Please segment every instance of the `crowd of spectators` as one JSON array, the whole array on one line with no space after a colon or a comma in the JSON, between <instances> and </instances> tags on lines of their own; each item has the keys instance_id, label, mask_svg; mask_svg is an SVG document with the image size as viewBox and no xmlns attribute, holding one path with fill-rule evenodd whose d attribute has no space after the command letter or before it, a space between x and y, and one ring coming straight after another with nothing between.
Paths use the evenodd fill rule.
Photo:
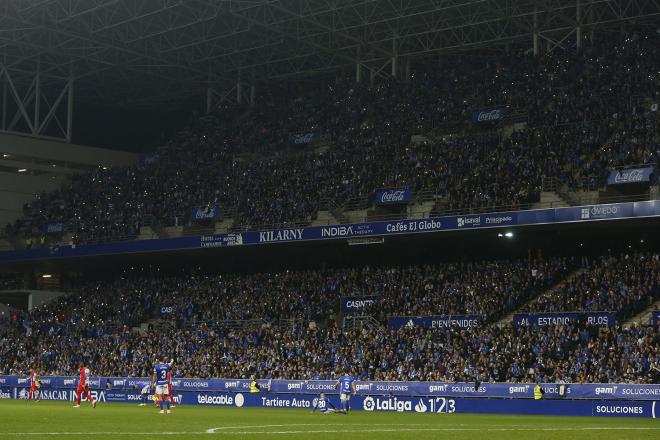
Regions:
<instances>
[{"instance_id":1,"label":"crowd of spectators","mask_svg":"<svg viewBox=\"0 0 660 440\"><path fill-rule=\"evenodd\" d=\"M389 315L467 314L476 316L483 322L491 321L563 278L573 267L572 259L555 258L535 261L509 260L403 266L369 266L354 268L233 274L190 274L179 276L160 276L156 273L138 276L129 274L114 281L96 281L75 287L70 294L59 298L45 307L34 310L22 325L34 329L41 328L65 333L82 326L89 335L103 334L117 325L130 328L148 320L162 317L174 321L181 327L188 323L257 320L276 325L281 320L332 322L337 315L341 297L378 296L382 299L372 311L384 323Z\"/></svg>"},{"instance_id":2,"label":"crowd of spectators","mask_svg":"<svg viewBox=\"0 0 660 440\"><path fill-rule=\"evenodd\" d=\"M557 258L544 261L486 261L402 268L392 268L385 270L355 271L348 280L353 287L345 290L383 297L381 301L374 303L369 313L373 314L382 322L386 322L388 316L464 315L475 315L483 322L489 322L505 313L513 310L536 292L542 291L555 283L570 271L574 262L570 259Z\"/></svg>"},{"instance_id":3,"label":"crowd of spectators","mask_svg":"<svg viewBox=\"0 0 660 440\"><path fill-rule=\"evenodd\" d=\"M604 256L593 259L582 259L582 266L576 276L570 277L551 290L547 291L526 306L526 310L532 312L587 311L617 311L620 316L628 316L645 308L660 297L660 259L658 254L642 253L638 254L625 254L617 256Z\"/></svg>"},{"instance_id":4,"label":"crowd of spectators","mask_svg":"<svg viewBox=\"0 0 660 440\"><path fill-rule=\"evenodd\" d=\"M658 163L660 111L653 111L658 101L659 34L640 35L632 32L613 45L611 41L589 41L579 52L557 51L536 58L521 49L499 57L462 57L440 66L417 65L410 78L357 84L343 77L316 89L290 86L283 91L265 90L255 107L220 107L212 114L195 118L165 146L133 167L102 169L76 177L59 191L43 195L26 206L25 218L9 228L12 233L40 234L48 224L62 223L77 243L135 237L147 218L163 226L187 224L193 208L219 205L238 229L310 223L321 209L354 200L371 201L376 188L403 187L434 192L447 209L523 207L538 201L543 177L557 177L563 183L576 189L586 181L601 185L611 166ZM472 110L505 106L527 121L527 127L505 136L497 127L481 128L468 123ZM323 152L287 145L290 133L316 133L327 144ZM411 143L411 135L424 135L425 141Z\"/></svg>"},{"instance_id":5,"label":"crowd of spectators","mask_svg":"<svg viewBox=\"0 0 660 440\"><path fill-rule=\"evenodd\" d=\"M660 335L658 326L634 326L628 329L618 327L600 328L582 323L536 327L483 327L467 331L456 328L441 329L403 328L396 330L382 327L346 332L336 328L308 328L304 326L290 328L270 327L249 330L201 328L142 334L119 330L93 337L75 333L62 335L48 334L25 336L15 327L0 327L0 374L21 374L36 366L46 374L69 375L75 373L78 360L87 363L95 375L144 377L149 375L155 358L165 355L175 359L175 375L179 377L205 377L248 378L252 375L276 379L316 379L333 378L337 372L349 370L358 378L376 380L499 381L522 382L544 381L566 383L614 382L657 383L660 371Z\"/></svg>"},{"instance_id":6,"label":"crowd of spectators","mask_svg":"<svg viewBox=\"0 0 660 440\"><path fill-rule=\"evenodd\" d=\"M78 361L84 360L97 375L148 376L154 359L164 355L175 358L178 377L248 377L253 374L267 378L328 378L348 368L358 377L376 380L520 381L527 382L539 379L554 382L657 382L660 357L660 337L658 325L598 328L580 320L561 325L516 327L490 324L520 306L535 293L542 295L527 308L532 311L581 311L604 310L616 312L618 324L658 296L658 254L631 254L582 260L582 268L576 272L574 259L553 259L538 262L506 261L443 264L408 267L371 267L294 272L168 277L144 276L86 285L29 313L14 310L0 317L0 374L18 374L36 366L47 374L73 374ZM469 329L404 327L396 330L381 323L343 330L337 316L341 296L380 295L383 301L370 313L384 320L389 315L477 314L483 324ZM223 325L223 320L241 321L261 318L256 326ZM136 331L134 327L151 322L162 327ZM164 305L168 312L157 320ZM162 328L163 321L176 324Z\"/></svg>"}]
</instances>

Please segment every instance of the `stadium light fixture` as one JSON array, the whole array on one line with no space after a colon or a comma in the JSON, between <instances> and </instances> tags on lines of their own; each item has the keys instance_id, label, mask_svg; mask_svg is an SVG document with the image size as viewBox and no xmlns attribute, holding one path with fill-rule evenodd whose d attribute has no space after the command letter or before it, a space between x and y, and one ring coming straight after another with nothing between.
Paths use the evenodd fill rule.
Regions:
<instances>
[{"instance_id":1,"label":"stadium light fixture","mask_svg":"<svg viewBox=\"0 0 660 440\"><path fill-rule=\"evenodd\" d=\"M23 168L16 170L20 173L25 172L28 170L24 168Z\"/></svg>"},{"instance_id":2,"label":"stadium light fixture","mask_svg":"<svg viewBox=\"0 0 660 440\"><path fill-rule=\"evenodd\" d=\"M513 232L506 232L505 235L508 238L512 238L514 236Z\"/></svg>"},{"instance_id":3,"label":"stadium light fixture","mask_svg":"<svg viewBox=\"0 0 660 440\"><path fill-rule=\"evenodd\" d=\"M42 276L40 277L45 278L50 278L53 276L50 274L42 274Z\"/></svg>"},{"instance_id":4,"label":"stadium light fixture","mask_svg":"<svg viewBox=\"0 0 660 440\"><path fill-rule=\"evenodd\" d=\"M498 233L497 236L501 238L504 236L502 233Z\"/></svg>"}]
</instances>

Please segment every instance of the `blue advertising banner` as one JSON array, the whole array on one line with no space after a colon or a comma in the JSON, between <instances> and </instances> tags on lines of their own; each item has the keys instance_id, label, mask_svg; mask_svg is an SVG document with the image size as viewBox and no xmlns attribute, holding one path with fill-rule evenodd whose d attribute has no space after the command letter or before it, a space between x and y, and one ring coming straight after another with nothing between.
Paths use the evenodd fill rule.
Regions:
<instances>
[{"instance_id":1,"label":"blue advertising banner","mask_svg":"<svg viewBox=\"0 0 660 440\"><path fill-rule=\"evenodd\" d=\"M63 223L49 223L51 224L47 224L44 228L44 234L56 234L61 233L64 231L64 227Z\"/></svg>"},{"instance_id":2,"label":"blue advertising banner","mask_svg":"<svg viewBox=\"0 0 660 440\"><path fill-rule=\"evenodd\" d=\"M540 326L544 326L561 324L563 325L570 324L581 319L588 324L604 327L616 325L616 318L614 312L589 312L585 313L575 312L560 312L558 313L542 313L514 314L512 322L514 327L529 326L529 325Z\"/></svg>"},{"instance_id":3,"label":"blue advertising banner","mask_svg":"<svg viewBox=\"0 0 660 440\"><path fill-rule=\"evenodd\" d=\"M504 226L515 225L518 212L506 212L504 213L500 213L477 215L456 216L456 229Z\"/></svg>"},{"instance_id":4,"label":"blue advertising banner","mask_svg":"<svg viewBox=\"0 0 660 440\"><path fill-rule=\"evenodd\" d=\"M500 121L506 118L509 113L509 109L506 107L498 107L500 108L487 109L479 110L472 113L471 119L473 123L477 123L494 122Z\"/></svg>"},{"instance_id":5,"label":"blue advertising banner","mask_svg":"<svg viewBox=\"0 0 660 440\"><path fill-rule=\"evenodd\" d=\"M0 399L9 399L13 398L14 389L9 387L0 387Z\"/></svg>"},{"instance_id":6,"label":"blue advertising banner","mask_svg":"<svg viewBox=\"0 0 660 440\"><path fill-rule=\"evenodd\" d=\"M646 183L650 182L655 169L654 167L644 167L642 168L635 168L616 170L612 170L608 177L607 184L610 185L633 184L640 183Z\"/></svg>"},{"instance_id":7,"label":"blue advertising banner","mask_svg":"<svg viewBox=\"0 0 660 440\"><path fill-rule=\"evenodd\" d=\"M310 131L306 132L292 133L289 136L289 145L303 145L310 144L318 140L320 136L319 132L315 131Z\"/></svg>"},{"instance_id":8,"label":"blue advertising banner","mask_svg":"<svg viewBox=\"0 0 660 440\"><path fill-rule=\"evenodd\" d=\"M393 396L370 396L356 395L349 400L350 410L362 410L372 412L407 412L449 414L454 413L507 414L534 415L589 416L629 417L656 418L656 401L596 400L578 400L545 398L541 401L533 401L518 399L507 399ZM177 405L198 405L231 407L292 408L311 410L317 406L318 395L291 393L283 394L261 393L227 393L212 391L183 392L173 391L173 399ZM91 395L97 402L150 403L152 395L148 395L144 399L137 391L115 390L92 390ZM63 389L41 389L42 400L75 401L77 391ZM28 388L0 388L0 399L26 399ZM338 395L329 395L329 403L335 408L341 408Z\"/></svg>"},{"instance_id":9,"label":"blue advertising banner","mask_svg":"<svg viewBox=\"0 0 660 440\"><path fill-rule=\"evenodd\" d=\"M208 235L200 237L200 247L204 248L209 247L218 247L239 246L243 244L243 237L242 233L228 233L226 234Z\"/></svg>"},{"instance_id":10,"label":"blue advertising banner","mask_svg":"<svg viewBox=\"0 0 660 440\"><path fill-rule=\"evenodd\" d=\"M412 190L408 188L404 188L400 189L393 189L381 190L377 191L376 196L376 205L387 205L406 204L412 202Z\"/></svg>"},{"instance_id":11,"label":"blue advertising banner","mask_svg":"<svg viewBox=\"0 0 660 440\"><path fill-rule=\"evenodd\" d=\"M592 205L588 206L567 208L555 208L555 222L568 222L579 221L596 220L617 219L621 218L634 217L634 203L617 203L613 204Z\"/></svg>"},{"instance_id":12,"label":"blue advertising banner","mask_svg":"<svg viewBox=\"0 0 660 440\"><path fill-rule=\"evenodd\" d=\"M382 381L355 381L356 395L429 396L456 397L480 397L514 399L533 399L533 383L481 383L476 388L474 382L465 383ZM546 398L560 398L560 385L565 388L565 399L587 399L660 400L660 384L542 384ZM258 382L262 390L274 393L318 394L322 392L334 395L338 394L336 380L278 380L260 379ZM175 392L223 392L228 393L249 392L249 379L208 379L174 378L172 384ZM92 389L103 390L122 390L131 391L151 382L149 378L91 378ZM66 389L75 390L77 383L77 377L49 377L42 377L43 389ZM8 376L0 376L0 387L5 388L28 387L27 377Z\"/></svg>"},{"instance_id":13,"label":"blue advertising banner","mask_svg":"<svg viewBox=\"0 0 660 440\"><path fill-rule=\"evenodd\" d=\"M40 398L43 400L70 401L75 401L77 396L75 389L64 389L60 388L56 389L50 388L42 388L39 391ZM14 388L11 394L13 399L26 399L30 388ZM89 391L93 399L99 402L106 402L106 392L96 389L94 389ZM82 402L87 402L87 398L83 395L81 399Z\"/></svg>"},{"instance_id":14,"label":"blue advertising banner","mask_svg":"<svg viewBox=\"0 0 660 440\"><path fill-rule=\"evenodd\" d=\"M440 232L457 230L555 224L648 217L660 217L660 200L650 201L595 205L473 215L450 216L421 219L398 220L328 226L317 226L194 236L186 236L153 240L141 240L82 245L62 245L55 248L39 248L0 252L0 261L5 262L45 259L140 253L214 247L227 247L239 245L254 245L321 240Z\"/></svg>"},{"instance_id":15,"label":"blue advertising banner","mask_svg":"<svg viewBox=\"0 0 660 440\"><path fill-rule=\"evenodd\" d=\"M340 309L342 313L356 313L364 311L368 307L375 303L380 301L382 297L378 295L371 295L369 296L364 296L342 297L340 300Z\"/></svg>"},{"instance_id":16,"label":"blue advertising banner","mask_svg":"<svg viewBox=\"0 0 660 440\"><path fill-rule=\"evenodd\" d=\"M455 399L440 397L431 398L377 397L367 397L351 399L351 409L378 412L452 413L508 414L531 415L612 416L625 417L656 418L655 402L592 401L560 400L525 401L512 399L506 400L455 398Z\"/></svg>"},{"instance_id":17,"label":"blue advertising banner","mask_svg":"<svg viewBox=\"0 0 660 440\"><path fill-rule=\"evenodd\" d=\"M219 220L221 216L221 210L219 206L215 205L216 206L208 206L193 208L192 213L192 220L197 221L215 220Z\"/></svg>"},{"instance_id":18,"label":"blue advertising banner","mask_svg":"<svg viewBox=\"0 0 660 440\"><path fill-rule=\"evenodd\" d=\"M78 377L50 376L42 376L40 379L43 386L49 388L76 388L78 383ZM0 386L8 386L12 387L21 386L25 386L29 384L29 379L25 376L0 376ZM92 388L104 388L106 385L106 378L91 378L89 382Z\"/></svg>"},{"instance_id":19,"label":"blue advertising banner","mask_svg":"<svg viewBox=\"0 0 660 440\"><path fill-rule=\"evenodd\" d=\"M111 378L106 378L106 388L113 389L122 389L131 390L137 388L141 389L145 385L151 384L151 378Z\"/></svg>"},{"instance_id":20,"label":"blue advertising banner","mask_svg":"<svg viewBox=\"0 0 660 440\"><path fill-rule=\"evenodd\" d=\"M403 327L445 328L457 327L463 329L469 329L473 327L478 326L480 321L478 316L470 315L455 315L451 316L447 315L439 315L437 316L426 316L390 317L388 320L388 326L395 329Z\"/></svg>"},{"instance_id":21,"label":"blue advertising banner","mask_svg":"<svg viewBox=\"0 0 660 440\"><path fill-rule=\"evenodd\" d=\"M161 317L167 317L172 315L176 313L176 306L171 304L162 304L159 308L159 312Z\"/></svg>"},{"instance_id":22,"label":"blue advertising banner","mask_svg":"<svg viewBox=\"0 0 660 440\"><path fill-rule=\"evenodd\" d=\"M660 201L644 201L642 202L635 202L633 209L633 217L651 217L656 216L660 209Z\"/></svg>"}]
</instances>

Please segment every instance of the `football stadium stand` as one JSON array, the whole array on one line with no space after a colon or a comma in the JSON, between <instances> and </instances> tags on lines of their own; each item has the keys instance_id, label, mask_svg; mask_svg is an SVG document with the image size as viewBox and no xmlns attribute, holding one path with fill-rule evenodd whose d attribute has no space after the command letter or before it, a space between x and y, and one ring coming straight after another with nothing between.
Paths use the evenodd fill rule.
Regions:
<instances>
[{"instance_id":1,"label":"football stadium stand","mask_svg":"<svg viewBox=\"0 0 660 440\"><path fill-rule=\"evenodd\" d=\"M433 214L526 209L539 203L542 191L556 191L571 205L588 191L602 190L613 166L656 167L659 152L660 114L657 110L660 34L629 32L614 41L595 38L577 52L555 51L539 59L522 50L512 50L505 56L461 60L441 68L421 68L405 80L393 78L371 86L340 77L320 88L299 91L292 100L290 92L264 92L257 108L220 105L211 114L196 118L160 149L144 157L139 166L102 168L78 175L57 191L44 193L26 205L23 218L7 227L7 233L28 246L45 245L54 241L81 243L135 239L145 225L156 231L193 224L192 211L206 208L204 219L225 221L226 229L249 230L311 224L323 211L326 221L343 222L351 210L367 213L374 205L376 191L383 188L410 188L417 202L431 203Z\"/></svg>"},{"instance_id":2,"label":"football stadium stand","mask_svg":"<svg viewBox=\"0 0 660 440\"><path fill-rule=\"evenodd\" d=\"M19 374L36 365L46 374L67 375L82 360L101 376L148 376L154 358L165 351L175 357L180 377L216 377L292 379L326 379L347 368L357 377L367 380L510 381L653 383L657 382L660 342L657 321L624 328L619 324L660 298L660 262L658 253L632 253L624 255L531 261L489 261L431 266L378 267L212 276L193 274L183 277L125 277L112 283L89 284L73 288L70 295L28 312L14 310L5 315L0 326L0 374ZM369 298L378 297L375 307L359 310L360 315L373 318L357 328L341 323L340 299L357 295ZM557 312L523 326L516 319L504 326L492 325L495 320L535 296L525 307L530 313ZM405 322L419 314L457 317L442 325L423 326ZM581 271L577 278L564 282L575 270ZM400 326L392 316L405 317ZM592 322L588 316L607 317ZM461 316L472 322L465 327ZM158 325L170 325L166 332Z\"/></svg>"}]
</instances>

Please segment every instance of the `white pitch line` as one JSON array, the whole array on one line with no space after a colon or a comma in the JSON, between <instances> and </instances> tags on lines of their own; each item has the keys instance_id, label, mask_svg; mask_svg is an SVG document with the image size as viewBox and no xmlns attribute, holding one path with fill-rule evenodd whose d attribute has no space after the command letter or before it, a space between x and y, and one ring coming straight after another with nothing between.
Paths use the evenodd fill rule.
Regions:
<instances>
[{"instance_id":1,"label":"white pitch line","mask_svg":"<svg viewBox=\"0 0 660 440\"><path fill-rule=\"evenodd\" d=\"M280 424L258 425L248 425L226 426L207 429L206 433L212 434L221 431L237 429L249 429L260 428L281 427L298 428L296 427L313 426L317 427L324 426L340 426L340 423L327 423L323 424L315 423L309 423L307 424ZM424 424L407 424L403 423L395 424L389 424L370 424L367 426L391 426L389 427L400 426L409 427L414 426L431 427L434 425ZM455 427L466 426L466 424L453 424L449 425L444 425L444 427ZM528 425L508 425L511 426L530 426Z\"/></svg>"},{"instance_id":2,"label":"white pitch line","mask_svg":"<svg viewBox=\"0 0 660 440\"><path fill-rule=\"evenodd\" d=\"M209 432L209 430L201 432L174 432L170 431L162 432L113 432L109 431L99 432L11 432L0 433L0 437L5 436L71 436L76 435L97 436L124 436L129 435L133 436L154 435L205 435L223 435L227 436L242 435L253 435L272 434L276 435L299 434L334 433L369 433L392 432L456 432L467 431L508 432L523 431L527 432L540 431L560 432L614 430L623 431L658 431L660 427L552 427L544 428L531 426L524 428L502 427L482 427L468 428L454 427L422 428L407 428L345 429L299 430L273 431L265 430L243 431L219 431ZM274 427L281 426L320 426L308 424L309 425L261 425ZM254 428L251 426L244 426L240 428Z\"/></svg>"},{"instance_id":3,"label":"white pitch line","mask_svg":"<svg viewBox=\"0 0 660 440\"><path fill-rule=\"evenodd\" d=\"M0 437L5 436L60 436L89 435L96 436L94 435L103 436L130 436L157 435L209 435L205 432L121 432L107 431L105 432L6 432L0 433Z\"/></svg>"},{"instance_id":4,"label":"white pitch line","mask_svg":"<svg viewBox=\"0 0 660 440\"><path fill-rule=\"evenodd\" d=\"M219 431L229 430L236 429L244 429L265 428L278 427L276 428L287 427L292 427L315 426L334 426L338 424L270 424L268 425L252 425L226 426L214 428L207 429L205 432L209 434L213 434Z\"/></svg>"},{"instance_id":5,"label":"white pitch line","mask_svg":"<svg viewBox=\"0 0 660 440\"><path fill-rule=\"evenodd\" d=\"M563 432L612 429L615 430L627 430L644 431L659 430L660 428L632 427L605 427L583 428L538 428L531 427L527 428L422 428L400 429L363 429L357 430L345 429L333 430L329 429L317 430L299 430L277 431L238 431L216 432L212 434L228 436L262 435L266 434L271 435L312 434L322 434L326 433L339 434L373 433L406 432L506 432L535 432L542 431Z\"/></svg>"}]
</instances>

